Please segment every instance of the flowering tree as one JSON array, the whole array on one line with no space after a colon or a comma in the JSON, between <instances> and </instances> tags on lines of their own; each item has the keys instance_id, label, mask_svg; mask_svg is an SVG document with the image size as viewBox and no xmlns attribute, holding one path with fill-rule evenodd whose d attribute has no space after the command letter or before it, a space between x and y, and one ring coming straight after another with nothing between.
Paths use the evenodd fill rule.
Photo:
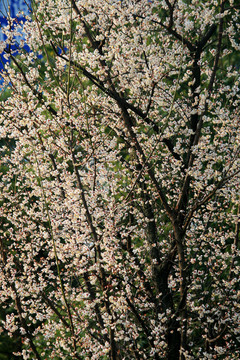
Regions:
<instances>
[{"instance_id":1,"label":"flowering tree","mask_svg":"<svg viewBox=\"0 0 240 360\"><path fill-rule=\"evenodd\" d=\"M5 33L8 37L0 46L11 63L6 65L2 75L11 93L0 105L1 133L1 243L0 296L2 307L12 305L13 309L2 322L2 331L22 336L22 350L17 354L25 359L169 359L240 359L239 306L239 130L239 13L237 1L140 0L119 2L104 0L33 0L31 16L23 23L9 18ZM30 51L20 50L17 56L12 49L15 37L20 33L24 35Z\"/></svg>"}]
</instances>

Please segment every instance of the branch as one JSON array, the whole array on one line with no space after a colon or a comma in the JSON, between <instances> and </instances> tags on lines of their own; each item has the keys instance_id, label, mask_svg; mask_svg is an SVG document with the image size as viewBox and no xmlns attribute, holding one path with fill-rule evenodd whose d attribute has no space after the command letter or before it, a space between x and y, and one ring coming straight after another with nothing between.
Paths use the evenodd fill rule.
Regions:
<instances>
[{"instance_id":1,"label":"branch","mask_svg":"<svg viewBox=\"0 0 240 360\"><path fill-rule=\"evenodd\" d=\"M174 147L171 140L166 138L165 137L162 141L167 147L170 152L176 160L182 161L182 160L179 154L174 151Z\"/></svg>"},{"instance_id":2,"label":"branch","mask_svg":"<svg viewBox=\"0 0 240 360\"><path fill-rule=\"evenodd\" d=\"M224 20L222 17L220 18L219 27L218 44L217 49L217 53L216 53L214 65L213 70L211 76L209 85L208 90L209 96L211 92L214 84L215 79L219 61L220 57L222 43L223 33L223 24ZM224 2L222 2L221 7L221 15L224 11Z\"/></svg>"},{"instance_id":3,"label":"branch","mask_svg":"<svg viewBox=\"0 0 240 360\"><path fill-rule=\"evenodd\" d=\"M217 29L217 25L216 24L212 24L212 25L205 35L203 37L200 42L198 42L197 46L200 50L201 49L205 46L208 41L212 36L216 30Z\"/></svg>"},{"instance_id":4,"label":"branch","mask_svg":"<svg viewBox=\"0 0 240 360\"><path fill-rule=\"evenodd\" d=\"M81 194L81 197L86 214L88 224L91 230L92 235L94 240L96 252L97 252L99 260L101 260L102 259L100 246L99 241L95 227L93 224L92 217L90 213L89 208L87 203L83 186L78 169L76 163L76 161L75 156L71 148L72 156L72 161L74 169L75 174L77 179L78 186ZM116 342L114 336L114 330L110 328L110 332L109 337L111 349L111 360L116 360L117 358L116 352L117 354ZM106 291L107 284L106 279L105 271L102 265L99 262L100 268L100 282L102 289L103 292ZM106 307L106 309L109 315L113 315L111 313L109 302L107 298L104 302ZM100 321L101 317L99 317ZM95 310L96 312L96 307Z\"/></svg>"},{"instance_id":5,"label":"branch","mask_svg":"<svg viewBox=\"0 0 240 360\"><path fill-rule=\"evenodd\" d=\"M133 313L141 326L147 338L147 340L152 348L154 349L155 348L153 339L152 339L150 330L148 328L146 325L146 321L144 321L141 317L139 313L134 305L126 295L126 300ZM155 358L156 360L160 360L159 356L155 352Z\"/></svg>"},{"instance_id":6,"label":"branch","mask_svg":"<svg viewBox=\"0 0 240 360\"><path fill-rule=\"evenodd\" d=\"M152 102L152 98L154 94L155 86L156 88L156 84L154 81L153 85L149 100L149 102L146 110L145 117L147 117L151 107Z\"/></svg>"},{"instance_id":7,"label":"branch","mask_svg":"<svg viewBox=\"0 0 240 360\"><path fill-rule=\"evenodd\" d=\"M211 339L207 338L206 337L206 341L210 344L211 343L213 343L220 339L223 335L227 328L226 324L223 329L216 337Z\"/></svg>"},{"instance_id":8,"label":"branch","mask_svg":"<svg viewBox=\"0 0 240 360\"><path fill-rule=\"evenodd\" d=\"M122 110L122 113L125 125L134 144L134 146L141 156L143 161L143 166L141 170L141 174L143 171L144 167L146 167L149 175L154 185L165 210L169 217L172 221L175 221L173 211L169 205L165 196L164 192L162 188L156 179L153 171L137 139L137 137L135 133L132 128L132 122L131 118L128 113L127 109L120 103L119 106Z\"/></svg>"},{"instance_id":9,"label":"branch","mask_svg":"<svg viewBox=\"0 0 240 360\"><path fill-rule=\"evenodd\" d=\"M144 112L140 109L132 104L126 101L126 99L119 95L116 90L111 89L111 85L108 89L105 83L94 75L92 74L82 66L76 62L72 60L70 60L65 56L59 53L56 48L52 41L51 40L51 44L56 55L72 65L72 66L81 70L82 74L86 77L97 87L104 93L109 96L117 102L122 104L125 107L130 110L131 110L137 115L144 120L147 124L152 126L153 130L157 133L159 133L159 129L155 122L148 118Z\"/></svg>"},{"instance_id":10,"label":"branch","mask_svg":"<svg viewBox=\"0 0 240 360\"><path fill-rule=\"evenodd\" d=\"M17 310L20 320L21 324L24 329L26 333L26 336L28 339L32 350L38 360L41 360L41 358L35 345L33 341L33 336L29 330L31 330L30 329L24 317L22 316L23 312L21 304L20 298L18 295L14 284L11 284L11 286L15 294L15 301Z\"/></svg>"},{"instance_id":11,"label":"branch","mask_svg":"<svg viewBox=\"0 0 240 360\"><path fill-rule=\"evenodd\" d=\"M24 71L15 58L11 53L10 51L5 49L5 52L9 53L11 59L17 67L22 75L26 84L36 97L37 97L41 104L45 105L45 102L43 97L42 94L37 91L29 82ZM57 114L57 112L50 106L52 105L47 105L46 108L49 112L56 116Z\"/></svg>"},{"instance_id":12,"label":"branch","mask_svg":"<svg viewBox=\"0 0 240 360\"><path fill-rule=\"evenodd\" d=\"M217 191L218 190L237 174L240 173L240 169L239 169L231 175L220 180L212 191L208 194L200 201L195 203L189 212L187 217L184 223L183 228L185 232L186 230L188 225L193 215L193 213L203 205L209 201L215 194Z\"/></svg>"},{"instance_id":13,"label":"branch","mask_svg":"<svg viewBox=\"0 0 240 360\"><path fill-rule=\"evenodd\" d=\"M182 44L186 45L190 52L193 53L196 49L195 45L194 45L188 40L177 32L176 30L172 29L172 26L171 26L170 27L166 25L160 21L155 20L151 20L152 23L159 25L165 29L169 34L173 35L176 39L180 40ZM135 19L139 18L144 20L145 18L145 16L137 15L133 15L134 20ZM171 22L170 24L171 25Z\"/></svg>"},{"instance_id":14,"label":"branch","mask_svg":"<svg viewBox=\"0 0 240 360\"><path fill-rule=\"evenodd\" d=\"M58 317L61 320L65 327L69 328L70 330L70 326L58 310L57 308L47 295L43 292L41 292L41 295L43 300L52 310Z\"/></svg>"}]
</instances>

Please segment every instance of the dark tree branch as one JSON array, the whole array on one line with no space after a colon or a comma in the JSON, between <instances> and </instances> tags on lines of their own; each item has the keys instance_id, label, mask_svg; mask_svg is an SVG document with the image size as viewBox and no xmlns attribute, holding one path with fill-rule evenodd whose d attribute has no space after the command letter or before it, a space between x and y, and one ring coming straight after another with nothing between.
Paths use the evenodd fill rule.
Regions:
<instances>
[{"instance_id":1,"label":"dark tree branch","mask_svg":"<svg viewBox=\"0 0 240 360\"><path fill-rule=\"evenodd\" d=\"M199 209L199 208L210 200L214 196L217 191L218 190L223 186L231 179L236 175L240 173L240 170L235 171L232 175L224 177L219 181L212 191L205 196L204 195L203 199L197 202L193 206L190 210L186 218L183 226L184 232L185 232L190 221L195 211Z\"/></svg>"},{"instance_id":2,"label":"dark tree branch","mask_svg":"<svg viewBox=\"0 0 240 360\"><path fill-rule=\"evenodd\" d=\"M41 360L41 357L35 345L33 340L33 336L27 323L25 318L23 316L23 311L20 298L18 295L14 284L11 284L11 286L15 294L15 299L16 307L19 317L21 324L24 330L25 330L26 336L28 339L32 350L34 354L38 360Z\"/></svg>"},{"instance_id":3,"label":"dark tree branch","mask_svg":"<svg viewBox=\"0 0 240 360\"><path fill-rule=\"evenodd\" d=\"M146 323L147 322L143 320L135 306L131 300L127 297L126 296L126 300L129 306L132 311L132 312L136 318L143 330L146 336L146 338L150 345L153 349L155 348L153 338L152 340L150 329L147 327ZM159 356L156 353L155 356L154 356L156 360L160 360Z\"/></svg>"},{"instance_id":4,"label":"dark tree branch","mask_svg":"<svg viewBox=\"0 0 240 360\"><path fill-rule=\"evenodd\" d=\"M36 97L39 101L40 103L44 105L45 103L44 99L41 93L38 92L29 82L27 78L25 73L20 65L16 59L11 53L10 51L5 49L6 52L10 54L10 57L11 59L17 67L22 75L26 84ZM47 105L46 108L49 112L55 116L57 115L57 112L49 105Z\"/></svg>"},{"instance_id":5,"label":"dark tree branch","mask_svg":"<svg viewBox=\"0 0 240 360\"><path fill-rule=\"evenodd\" d=\"M212 91L215 79L219 61L220 57L221 49L222 45L223 31L223 27L224 19L222 18L220 18L219 27L218 39L217 52L215 58L214 65L210 80L208 89L209 97ZM221 7L221 13L225 12L224 11L224 2L222 2Z\"/></svg>"}]
</instances>

